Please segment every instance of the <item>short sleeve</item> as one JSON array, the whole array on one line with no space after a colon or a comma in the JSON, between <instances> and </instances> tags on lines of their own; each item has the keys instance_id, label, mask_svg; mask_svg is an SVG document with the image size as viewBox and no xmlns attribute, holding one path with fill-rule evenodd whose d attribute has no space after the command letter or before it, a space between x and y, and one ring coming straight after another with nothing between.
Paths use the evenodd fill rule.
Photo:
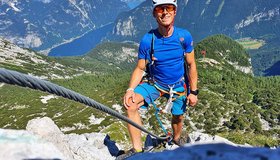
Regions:
<instances>
[{"instance_id":1,"label":"short sleeve","mask_svg":"<svg viewBox=\"0 0 280 160\"><path fill-rule=\"evenodd\" d=\"M192 52L194 48L193 47L193 39L190 33L191 32L186 31L185 39L184 43L186 43L183 45L187 46L185 48L185 52L187 53L191 53Z\"/></svg>"},{"instance_id":2,"label":"short sleeve","mask_svg":"<svg viewBox=\"0 0 280 160\"><path fill-rule=\"evenodd\" d=\"M145 34L140 43L138 51L138 59L147 59L149 60L150 59L149 52L150 54L151 42L151 38L152 40L151 34L147 34L149 33Z\"/></svg>"}]
</instances>

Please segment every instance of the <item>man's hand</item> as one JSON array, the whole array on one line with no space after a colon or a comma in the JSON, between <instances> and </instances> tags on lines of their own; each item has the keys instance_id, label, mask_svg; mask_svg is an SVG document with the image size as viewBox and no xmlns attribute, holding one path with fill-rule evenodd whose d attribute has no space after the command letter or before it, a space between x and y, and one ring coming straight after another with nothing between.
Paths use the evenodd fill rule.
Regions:
<instances>
[{"instance_id":1,"label":"man's hand","mask_svg":"<svg viewBox=\"0 0 280 160\"><path fill-rule=\"evenodd\" d=\"M135 101L134 102L135 98L135 94L133 90L129 90L129 88L126 92L126 94L125 94L123 99L123 103L126 109L128 109L129 105L130 107L129 100L130 99L132 99L133 104Z\"/></svg>"},{"instance_id":2,"label":"man's hand","mask_svg":"<svg viewBox=\"0 0 280 160\"><path fill-rule=\"evenodd\" d=\"M191 94L190 94L187 96L188 104L193 107L197 104L198 100L197 95Z\"/></svg>"}]
</instances>

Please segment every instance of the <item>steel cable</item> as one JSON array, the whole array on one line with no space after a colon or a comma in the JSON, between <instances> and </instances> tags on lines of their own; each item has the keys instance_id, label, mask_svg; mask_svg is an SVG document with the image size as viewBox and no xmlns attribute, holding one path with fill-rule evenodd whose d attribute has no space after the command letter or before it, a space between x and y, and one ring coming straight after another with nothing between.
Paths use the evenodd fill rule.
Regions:
<instances>
[{"instance_id":1,"label":"steel cable","mask_svg":"<svg viewBox=\"0 0 280 160\"><path fill-rule=\"evenodd\" d=\"M130 124L142 131L152 136L162 140L168 139L170 137L161 137L152 133L146 129L132 121L130 119L114 110L104 105L78 93L58 85L57 85L45 80L42 80L33 76L24 74L14 71L9 70L2 68L0 68L0 82L7 83L7 84L16 85L46 92L67 98L84 104L95 108L101 111L109 114Z\"/></svg>"}]
</instances>

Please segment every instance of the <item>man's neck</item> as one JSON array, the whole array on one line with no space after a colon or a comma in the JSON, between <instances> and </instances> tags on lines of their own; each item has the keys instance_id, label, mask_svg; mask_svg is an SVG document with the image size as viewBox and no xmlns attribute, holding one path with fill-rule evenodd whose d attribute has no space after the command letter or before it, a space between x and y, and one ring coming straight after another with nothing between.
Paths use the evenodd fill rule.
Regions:
<instances>
[{"instance_id":1,"label":"man's neck","mask_svg":"<svg viewBox=\"0 0 280 160\"><path fill-rule=\"evenodd\" d=\"M169 37L173 34L174 28L174 26L172 25L167 27L165 26L159 26L158 29L159 33L164 37Z\"/></svg>"}]
</instances>

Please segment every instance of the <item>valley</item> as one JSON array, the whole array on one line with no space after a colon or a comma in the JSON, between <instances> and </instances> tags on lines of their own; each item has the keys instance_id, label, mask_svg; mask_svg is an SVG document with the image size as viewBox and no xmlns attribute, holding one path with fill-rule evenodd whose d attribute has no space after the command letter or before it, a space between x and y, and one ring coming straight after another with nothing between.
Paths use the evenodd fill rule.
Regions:
<instances>
[{"instance_id":1,"label":"valley","mask_svg":"<svg viewBox=\"0 0 280 160\"><path fill-rule=\"evenodd\" d=\"M209 37L197 44L195 48L197 62L199 73L200 103L194 108L189 108L187 116L191 118L185 120L186 127L184 132L200 131L206 133L214 135L221 135L235 142L242 143L247 143L256 146L279 146L279 95L280 81L279 77L254 77L250 73L245 73L234 66L246 67L250 69L251 65L249 59L249 55L245 49L239 44L230 38L223 35L219 35ZM110 107L116 109L124 115L124 110L117 107L122 105L122 97L127 87L131 71L135 64L135 50L137 46L127 43L104 43L99 45L88 54L81 56L63 58L47 57L41 57L43 64L56 64L64 67L60 72L60 68L50 67L53 71L49 71L46 66L39 63L31 68L30 65L34 65L30 60L39 55L35 52L18 47L15 51L16 45L4 41L1 46L0 49L16 57L13 61L10 57L1 57L5 59L0 64L2 68L16 70L21 72L38 76L44 76L47 80L82 94ZM105 114L97 110L79 103L59 97L54 97L45 101L45 97L52 96L46 93L16 86L1 84L0 93L0 114L3 119L0 124L0 128L23 129L28 121L37 117L47 116L53 119L58 126L62 130L66 133L79 133L77 134L96 132L107 133L120 144L128 143L128 134L125 129L126 125L115 118ZM146 128L158 134L163 134L153 114L154 110L151 108L148 113L143 118ZM167 116L161 115L165 126L169 126ZM201 50L206 50L207 54L204 56L200 54ZM165 101L159 101L159 106L164 105ZM13 62L18 62L19 60L23 61L20 65ZM124 131L123 134L118 134L120 129ZM53 76L53 73L58 73L59 77ZM19 58L18 54L24 56ZM23 55L19 52L26 52ZM245 137L255 137L253 138L243 138Z\"/></svg>"}]
</instances>

